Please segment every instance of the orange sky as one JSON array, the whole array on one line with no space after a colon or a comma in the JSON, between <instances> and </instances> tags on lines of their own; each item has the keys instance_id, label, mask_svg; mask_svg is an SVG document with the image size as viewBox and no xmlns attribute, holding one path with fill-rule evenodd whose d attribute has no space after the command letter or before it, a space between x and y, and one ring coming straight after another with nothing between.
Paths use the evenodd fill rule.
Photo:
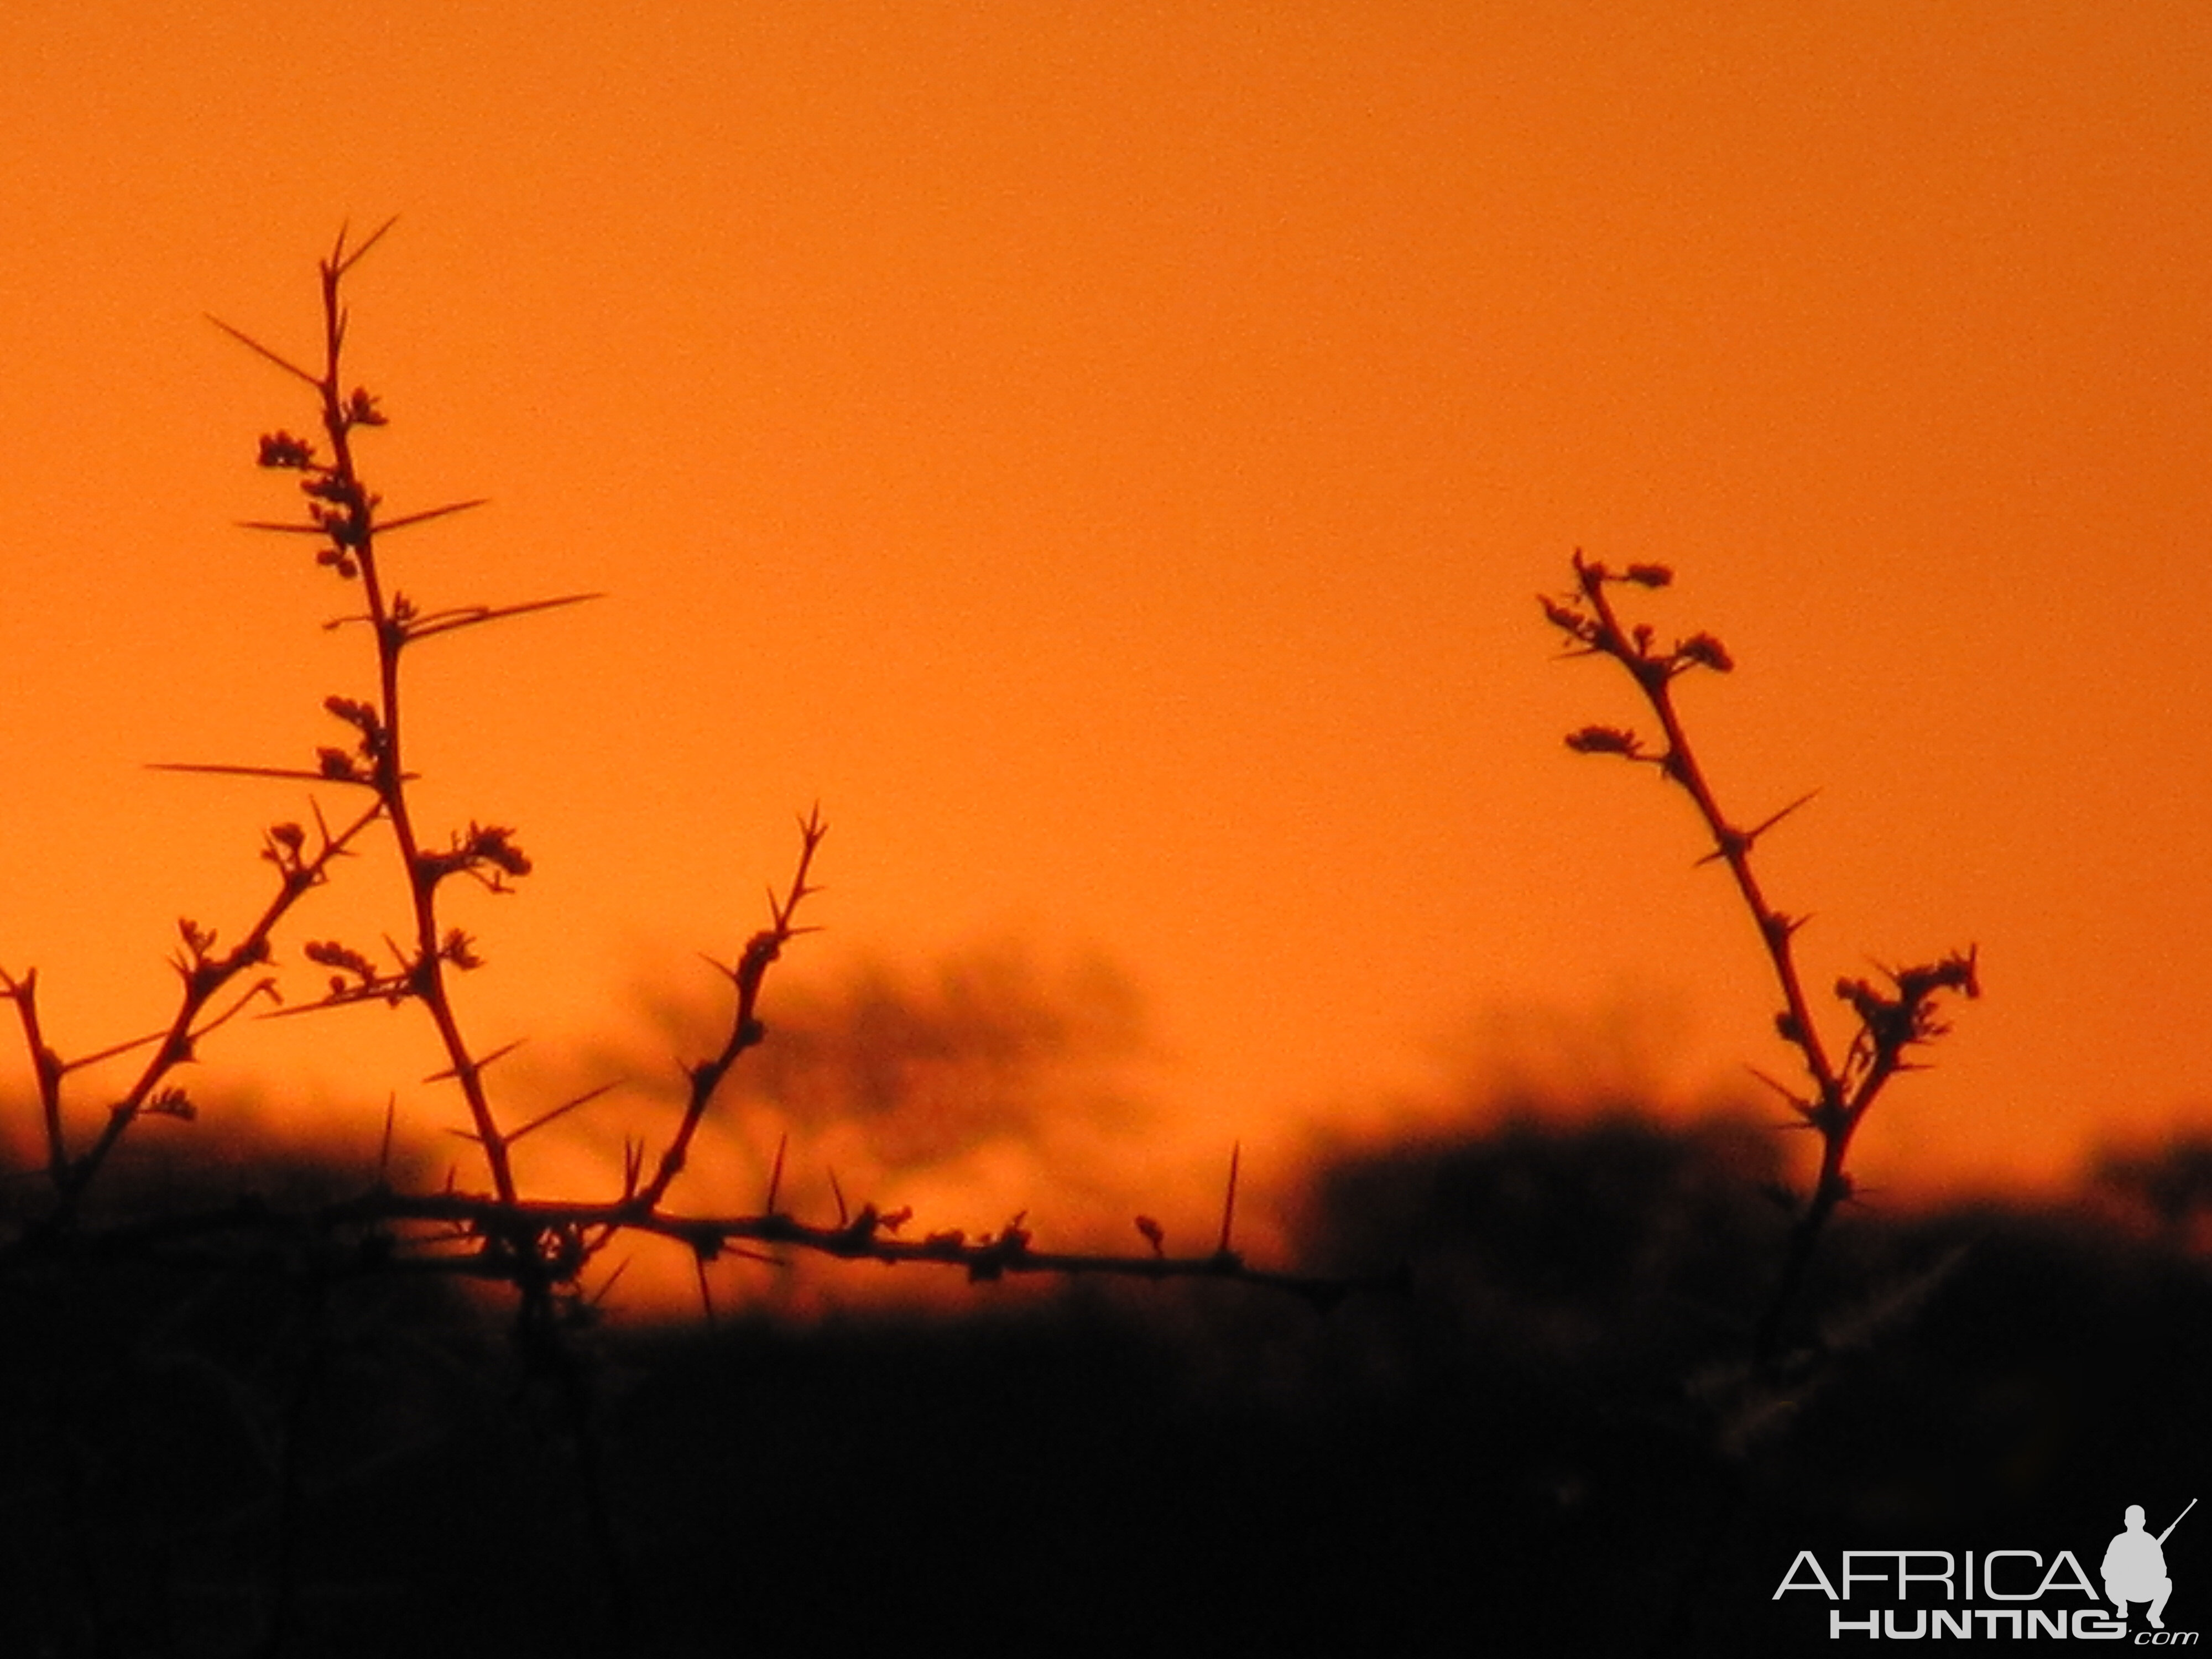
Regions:
<instances>
[{"instance_id":1,"label":"orange sky","mask_svg":"<svg viewBox=\"0 0 2212 1659\"><path fill-rule=\"evenodd\" d=\"M0 13L0 562L1 967L39 966L55 1040L81 1051L157 1023L177 913L235 929L260 891L257 826L304 810L296 789L147 773L151 759L298 762L331 736L320 697L367 688L355 637L318 631L340 599L299 549L228 527L292 506L250 463L256 433L309 418L293 386L205 325L208 310L305 356L314 337L312 262L342 221L403 220L357 278L355 365L396 416L368 461L395 509L483 494L493 508L392 544L404 587L446 604L605 588L607 603L421 649L414 751L431 817L514 822L540 867L518 900L465 908L494 966L463 987L482 1043L635 1024L635 990L735 950L793 854L793 813L824 804L823 895L792 980L995 939L1120 963L1145 993L1153 1048L1142 1082L1210 1159L1233 1138L1286 1160L1306 1126L1350 1103L1438 1097L1468 1056L1554 1068L1560 1031L1631 1036L1677 1097L1785 1063L1755 942L1680 802L1627 769L1568 756L1563 731L1633 714L1625 681L1554 655L1531 596L1562 585L1570 551L1677 565L1661 624L1719 633L1741 671L1685 694L1723 797L1746 820L1820 786L1767 860L1814 982L1978 940L1988 996L1867 1129L1858 1168L1873 1184L2051 1176L2104 1139L2203 1119L2212 1092L2205 614L2212 604L2212 19L2197 4L1089 4L151 5L25 0ZM231 1032L212 1071L290 1076L443 1122L421 1036L370 1014ZM340 900L292 934L380 925Z\"/></svg>"}]
</instances>

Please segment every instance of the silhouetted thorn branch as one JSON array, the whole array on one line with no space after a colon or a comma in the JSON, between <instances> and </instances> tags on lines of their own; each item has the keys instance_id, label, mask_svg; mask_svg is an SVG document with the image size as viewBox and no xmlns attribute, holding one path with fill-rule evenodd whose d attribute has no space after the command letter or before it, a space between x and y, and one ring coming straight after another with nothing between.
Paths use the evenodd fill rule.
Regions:
<instances>
[{"instance_id":1,"label":"silhouetted thorn branch","mask_svg":"<svg viewBox=\"0 0 2212 1659\"><path fill-rule=\"evenodd\" d=\"M898 1236L912 1217L910 1207L886 1212L870 1202L855 1212L842 1206L836 1224L818 1226L774 1211L751 1215L692 1217L643 1208L633 1200L595 1203L515 1200L459 1191L450 1168L441 1190L428 1193L395 1192L384 1184L347 1200L289 1214L251 1197L213 1211L119 1224L76 1243L79 1249L125 1255L234 1234L317 1243L332 1279L386 1272L419 1272L507 1283L526 1296L547 1296L575 1281L605 1244L625 1232L662 1237L683 1245L701 1265L726 1255L775 1264L781 1250L798 1249L841 1260L937 1266L960 1270L971 1282L991 1282L1012 1275L1218 1280L1282 1290L1325 1310L1354 1292L1404 1289L1409 1281L1403 1267L1384 1274L1327 1276L1254 1268L1231 1250L1178 1257L1148 1233L1146 1254L1037 1249L1024 1212L973 1240L956 1227L911 1240ZM20 1241L0 1249L0 1264L35 1243Z\"/></svg>"},{"instance_id":2,"label":"silhouetted thorn branch","mask_svg":"<svg viewBox=\"0 0 2212 1659\"><path fill-rule=\"evenodd\" d=\"M513 1169L514 1146L611 1091L602 1083L503 1129L485 1079L517 1042L477 1054L459 1022L450 977L482 965L475 939L439 915L453 875L502 895L532 869L511 827L472 820L439 845L424 836L406 751L402 659L410 642L599 599L595 591L510 603L428 607L394 585L380 538L485 506L477 497L381 517L385 502L357 465L356 442L390 422L379 396L343 373L350 321L341 286L397 221L387 220L359 242L342 226L319 270L320 368L313 369L216 316L218 330L313 393L313 424L259 433L253 461L289 490L298 516L247 519L243 527L311 541L316 565L349 586L333 629L363 623L374 653L358 687L323 698L322 711L342 729L303 766L164 763L151 769L358 788L368 801L334 829L312 788L307 821L265 823L254 853L274 872L276 890L242 933L180 918L170 960L179 987L173 1015L161 1030L69 1060L54 1050L43 1027L35 970L0 975L0 991L15 1005L39 1100L49 1209L0 1241L0 1267L47 1251L231 1275L245 1240L302 1273L319 1320L322 1292L342 1278L403 1273L474 1279L512 1292L514 1343L532 1386L550 1381L569 1413L596 1538L610 1540L582 1375L564 1334L620 1281L629 1257L585 1292L599 1254L624 1235L661 1237L690 1249L706 1316L714 1316L708 1266L726 1256L778 1265L801 1250L838 1260L939 1265L980 1282L1030 1273L1204 1279L1280 1288L1324 1309L1357 1289L1403 1285L1402 1274L1337 1279L1249 1267L1234 1247L1242 1143L1232 1146L1215 1250L1203 1256L1170 1254L1158 1221L1136 1217L1143 1253L1041 1250L1024 1211L974 1239L957 1227L908 1237L913 1209L852 1202L830 1170L835 1224L803 1223L781 1207L789 1136L780 1136L759 1215L680 1216L661 1207L728 1071L766 1036L759 1006L768 977L793 939L817 929L799 921L827 829L818 802L799 817L799 851L788 884L768 890L768 920L720 971L733 995L727 1029L716 1054L682 1067L687 1091L680 1121L668 1138L623 1135L620 1195L605 1202L525 1199ZM265 999L274 1018L370 1002L419 1008L434 1024L445 1063L422 1080L459 1089L467 1121L448 1132L479 1150L465 1188L455 1164L432 1192L393 1189L398 1095L388 1091L370 1189L337 1203L285 1208L246 1195L217 1210L86 1224L82 1200L123 1135L143 1117L191 1120L198 1108L176 1076L208 1038ZM324 974L319 995L286 1004L275 979L252 970L276 959L275 931L374 823L391 834L409 914L373 954L341 938L305 939L299 954ZM1864 1053L1867 1071L1901 1069L1905 1046L1941 1029L1913 1012L1926 998L1907 969L1858 1000L1889 1010ZM128 1055L142 1064L128 1089L87 1102L88 1133L72 1141L76 1073ZM1654 674L1728 665L1717 641L1696 635L1662 654L1642 629L1626 636ZM1575 623L1579 653L1604 648L1593 624ZM309 1386L303 1376L288 1411L304 1417ZM289 1571L278 1586L276 1630L292 1595ZM295 1483L288 1464L279 1522L289 1516ZM1649 566L1620 579L1652 585Z\"/></svg>"},{"instance_id":3,"label":"silhouetted thorn branch","mask_svg":"<svg viewBox=\"0 0 2212 1659\"><path fill-rule=\"evenodd\" d=\"M1611 591L1624 585L1656 590L1672 585L1672 572L1664 566L1636 563L1616 571L1577 550L1571 562L1576 585L1569 594L1539 597L1544 617L1571 642L1567 655L1611 657L1629 674L1664 733L1664 748L1655 753L1628 727L1593 723L1567 736L1570 750L1657 764L1662 775L1689 796L1714 846L1698 863L1723 862L1759 935L1785 1005L1774 1021L1777 1033L1800 1057L1809 1088L1792 1089L1760 1072L1753 1073L1784 1097L1801 1122L1821 1136L1821 1168L1796 1224L1777 1290L1758 1322L1754 1349L1762 1367L1778 1359L1784 1322L1819 1236L1832 1212L1856 1191L1844 1164L1853 1135L1886 1082L1899 1072L1913 1068L1905 1053L1947 1030L1933 1012L1942 994L1979 994L1973 950L1924 966L1887 973L1887 992L1865 979L1841 978L1834 990L1856 1017L1857 1027L1840 1064L1832 1060L1814 1021L1794 949L1806 916L1787 915L1767 902L1752 859L1759 839L1819 793L1808 792L1748 830L1741 828L1721 809L1673 700L1675 679L1695 668L1729 673L1735 661L1717 637L1698 631L1662 648L1650 624L1624 623Z\"/></svg>"},{"instance_id":4,"label":"silhouetted thorn branch","mask_svg":"<svg viewBox=\"0 0 2212 1659\"><path fill-rule=\"evenodd\" d=\"M711 1058L684 1066L687 1095L684 1113L652 1180L636 1194L636 1202L656 1206L687 1162L690 1147L724 1077L742 1054L765 1037L765 1028L757 1016L758 1001L769 971L791 939L817 929L796 926L795 918L801 902L822 890L809 881L815 856L829 830L817 804L798 819L801 847L791 881L781 896L772 887L768 895L770 925L752 935L733 966L713 963L732 982L735 994L729 1030L720 1050Z\"/></svg>"}]
</instances>

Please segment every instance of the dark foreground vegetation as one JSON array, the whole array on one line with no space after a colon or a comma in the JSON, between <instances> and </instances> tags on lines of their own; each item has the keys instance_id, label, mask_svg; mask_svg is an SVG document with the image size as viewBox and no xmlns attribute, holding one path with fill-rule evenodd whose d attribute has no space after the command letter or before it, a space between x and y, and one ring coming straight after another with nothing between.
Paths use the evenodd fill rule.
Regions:
<instances>
[{"instance_id":1,"label":"dark foreground vegetation","mask_svg":"<svg viewBox=\"0 0 2212 1659\"><path fill-rule=\"evenodd\" d=\"M58 1252L0 1279L0 1611L9 1654L326 1654L1356 1653L1831 1651L1824 1601L1773 1595L1799 1549L2068 1547L2094 1567L2126 1502L2171 1512L2212 1482L2202 1418L2212 1360L2212 1280L2203 1257L2124 1217L1981 1210L1893 1218L1856 1206L1838 1222L1818 1268L1821 1356L1800 1381L1753 1386L1743 1358L1788 1220L1759 1188L1774 1172L1772 1137L1741 1125L1670 1132L1626 1115L1370 1154L1322 1172L1312 1197L1313 1270L1402 1259L1407 1287L1355 1296L1328 1312L1242 1285L1070 1286L1043 1298L979 1286L972 1313L579 1334L594 1412L588 1435L517 1358L504 1318L471 1311L446 1276L327 1273L264 1227L166 1261L146 1247ZM2168 1545L2178 1629L2212 1581L2185 1528ZM296 1205L324 1178L272 1165L223 1183ZM144 1216L204 1199L150 1183L131 1198Z\"/></svg>"}]
</instances>

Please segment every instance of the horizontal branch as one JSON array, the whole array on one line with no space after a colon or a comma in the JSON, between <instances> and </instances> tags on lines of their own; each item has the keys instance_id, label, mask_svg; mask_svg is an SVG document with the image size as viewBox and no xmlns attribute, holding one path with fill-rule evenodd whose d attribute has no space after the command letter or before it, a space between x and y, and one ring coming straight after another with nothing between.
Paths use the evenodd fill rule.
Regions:
<instances>
[{"instance_id":1,"label":"horizontal branch","mask_svg":"<svg viewBox=\"0 0 2212 1659\"><path fill-rule=\"evenodd\" d=\"M321 1257L325 1270L347 1276L398 1267L515 1283L564 1264L575 1270L618 1234L643 1233L680 1243L703 1261L759 1245L799 1249L842 1260L955 1267L976 1282L1026 1274L1224 1281L1283 1291L1325 1311L1354 1292L1406 1289L1407 1271L1340 1278L1251 1267L1233 1249L1194 1255L1039 1250L1019 1222L972 1240L956 1230L906 1240L894 1235L903 1217L885 1218L871 1204L838 1225L815 1225L778 1212L708 1217L677 1215L627 1202L507 1201L489 1194L402 1193L380 1188L346 1200L289 1214L250 1196L222 1209L123 1224L71 1240L76 1248L116 1254L232 1236L306 1239L332 1246L346 1234L361 1234L349 1255ZM387 1229L408 1223L439 1230L396 1240ZM37 1236L0 1251L0 1264L34 1243L54 1243Z\"/></svg>"}]
</instances>

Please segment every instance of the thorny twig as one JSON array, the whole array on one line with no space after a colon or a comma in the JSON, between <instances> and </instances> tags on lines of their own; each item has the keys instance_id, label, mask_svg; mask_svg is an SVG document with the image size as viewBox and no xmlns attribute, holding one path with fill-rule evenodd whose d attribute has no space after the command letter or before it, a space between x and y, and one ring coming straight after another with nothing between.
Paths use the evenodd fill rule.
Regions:
<instances>
[{"instance_id":1,"label":"thorny twig","mask_svg":"<svg viewBox=\"0 0 2212 1659\"><path fill-rule=\"evenodd\" d=\"M653 1211L686 1163L689 1148L724 1076L745 1050L761 1042L766 1032L756 1012L767 971L793 938L812 929L796 927L793 918L802 900L819 890L807 883L814 856L828 830L817 805L800 822L801 851L790 886L781 899L769 891L770 925L752 936L733 968L715 964L732 982L737 996L728 1036L717 1054L687 1068L688 1091L684 1115L651 1180L629 1195L647 1212Z\"/></svg>"},{"instance_id":2,"label":"thorny twig","mask_svg":"<svg viewBox=\"0 0 2212 1659\"><path fill-rule=\"evenodd\" d=\"M1811 1191L1797 1207L1781 1274L1754 1327L1753 1358L1765 1369L1782 1358L1790 1316L1826 1224L1855 1189L1845 1163L1853 1138L1885 1085L1897 1073L1915 1068L1906 1054L1947 1031L1936 1012L1944 994L1979 996L1977 952L1972 946L1924 964L1884 971L1885 986L1864 978L1839 978L1833 994L1852 1010L1857 1026L1838 1060L1820 1032L1796 956L1796 938L1806 918L1784 913L1769 902L1753 863L1759 839L1814 798L1806 793L1747 830L1723 813L1685 729L1673 696L1676 680L1692 671L1731 672L1734 659L1718 639L1702 631L1662 647L1650 624L1623 622L1613 598L1616 587L1665 588L1673 580L1666 566L1637 562L1617 571L1577 551L1572 562L1576 587L1565 596L1540 599L1547 620L1572 642L1569 655L1610 657L1627 672L1660 724L1663 742L1655 750L1631 728L1591 724L1566 736L1569 749L1650 764L1691 798L1714 846L1698 862L1724 862L1758 932L1783 999L1775 1029L1796 1053L1806 1079L1796 1088L1755 1073L1785 1098L1798 1123L1819 1135L1822 1152Z\"/></svg>"}]
</instances>

